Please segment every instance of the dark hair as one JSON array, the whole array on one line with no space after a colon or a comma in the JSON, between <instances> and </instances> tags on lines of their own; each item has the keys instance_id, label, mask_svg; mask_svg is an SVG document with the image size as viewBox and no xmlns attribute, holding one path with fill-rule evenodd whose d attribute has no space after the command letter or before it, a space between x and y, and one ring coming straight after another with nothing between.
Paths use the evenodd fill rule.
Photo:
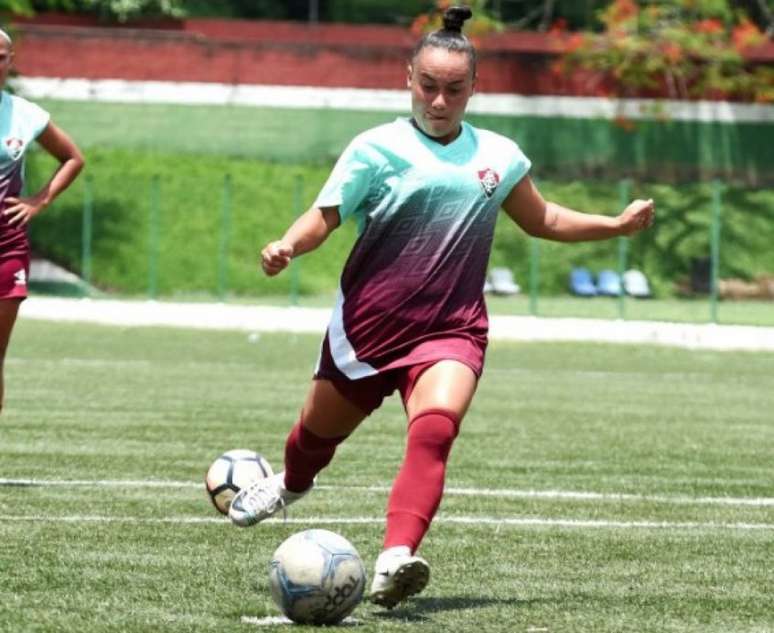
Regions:
<instances>
[{"instance_id":1,"label":"dark hair","mask_svg":"<svg viewBox=\"0 0 774 633\"><path fill-rule=\"evenodd\" d=\"M425 35L416 44L411 56L412 62L420 52L427 47L443 48L450 51L465 53L468 57L473 75L475 77L477 56L475 49L466 36L461 33L464 22L472 17L472 12L470 8L462 6L454 6L445 10L443 16L443 28Z\"/></svg>"}]
</instances>

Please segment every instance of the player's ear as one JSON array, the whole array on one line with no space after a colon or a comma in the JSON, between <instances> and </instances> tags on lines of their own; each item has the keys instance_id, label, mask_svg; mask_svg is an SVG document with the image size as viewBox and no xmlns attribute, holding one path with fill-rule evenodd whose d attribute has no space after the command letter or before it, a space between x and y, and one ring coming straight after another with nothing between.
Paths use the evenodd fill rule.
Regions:
<instances>
[{"instance_id":1,"label":"player's ear","mask_svg":"<svg viewBox=\"0 0 774 633\"><path fill-rule=\"evenodd\" d=\"M412 65L409 63L407 66L407 88L411 88L411 81L413 70Z\"/></svg>"}]
</instances>

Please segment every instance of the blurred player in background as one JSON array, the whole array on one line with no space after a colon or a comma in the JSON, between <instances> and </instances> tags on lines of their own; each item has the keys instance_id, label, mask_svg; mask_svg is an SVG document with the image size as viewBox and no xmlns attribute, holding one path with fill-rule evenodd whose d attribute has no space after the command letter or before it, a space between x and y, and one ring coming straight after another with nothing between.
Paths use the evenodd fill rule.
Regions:
<instances>
[{"instance_id":1,"label":"blurred player in background","mask_svg":"<svg viewBox=\"0 0 774 633\"><path fill-rule=\"evenodd\" d=\"M71 184L83 167L84 161L79 149L65 133L51 122L48 114L38 106L3 89L0 93L0 410L3 402L3 367L5 354L21 301L26 298L30 258L30 247L27 232L28 222L44 209L64 190ZM36 141L61 164L40 191L31 196L22 196L25 154L32 141ZM4 88L13 62L13 45L9 35L0 28L0 87Z\"/></svg>"},{"instance_id":2,"label":"blurred player in background","mask_svg":"<svg viewBox=\"0 0 774 633\"><path fill-rule=\"evenodd\" d=\"M529 176L530 162L513 141L462 121L476 78L476 51L460 31L471 10L454 6L444 13L444 27L418 41L407 69L413 116L371 129L355 138L345 150L313 206L291 226L280 240L269 243L262 251L262 268L268 276L279 274L294 257L317 248L335 228L351 217L359 224L359 235L342 273L337 302L323 344L312 384L298 421L286 441L284 471L237 494L229 510L233 522L246 527L265 519L311 490L316 474L330 462L338 445L396 389L401 394L408 421L405 456L389 495L383 551L377 560L369 599L389 608L426 587L430 566L415 554L441 501L448 456L482 373L488 328L483 288L498 210L502 207L510 218L529 235L560 241L597 240L632 234L652 224L653 201L635 200L616 217L580 213L544 200Z\"/></svg>"}]
</instances>

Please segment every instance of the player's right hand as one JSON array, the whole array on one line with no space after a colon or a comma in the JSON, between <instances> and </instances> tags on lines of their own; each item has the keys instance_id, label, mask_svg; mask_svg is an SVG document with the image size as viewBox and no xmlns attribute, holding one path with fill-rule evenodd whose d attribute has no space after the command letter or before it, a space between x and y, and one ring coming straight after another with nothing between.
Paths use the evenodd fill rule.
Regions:
<instances>
[{"instance_id":1,"label":"player's right hand","mask_svg":"<svg viewBox=\"0 0 774 633\"><path fill-rule=\"evenodd\" d=\"M261 265L262 269L267 276L273 276L278 274L288 266L293 256L293 248L285 242L280 240L269 243L261 252Z\"/></svg>"}]
</instances>

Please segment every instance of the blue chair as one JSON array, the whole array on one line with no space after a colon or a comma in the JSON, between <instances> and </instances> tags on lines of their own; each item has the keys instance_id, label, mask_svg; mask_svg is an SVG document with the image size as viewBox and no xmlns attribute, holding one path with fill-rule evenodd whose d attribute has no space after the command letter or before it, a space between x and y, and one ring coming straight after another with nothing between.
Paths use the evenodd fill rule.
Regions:
<instances>
[{"instance_id":1,"label":"blue chair","mask_svg":"<svg viewBox=\"0 0 774 633\"><path fill-rule=\"evenodd\" d=\"M569 283L571 292L577 296L590 297L597 295L597 289L594 284L591 272L587 269L582 267L576 267L571 270Z\"/></svg>"},{"instance_id":2,"label":"blue chair","mask_svg":"<svg viewBox=\"0 0 774 633\"><path fill-rule=\"evenodd\" d=\"M622 293L622 284L620 275L616 271L610 270L603 270L598 273L597 280L597 291L600 295L607 296L620 296Z\"/></svg>"}]
</instances>

